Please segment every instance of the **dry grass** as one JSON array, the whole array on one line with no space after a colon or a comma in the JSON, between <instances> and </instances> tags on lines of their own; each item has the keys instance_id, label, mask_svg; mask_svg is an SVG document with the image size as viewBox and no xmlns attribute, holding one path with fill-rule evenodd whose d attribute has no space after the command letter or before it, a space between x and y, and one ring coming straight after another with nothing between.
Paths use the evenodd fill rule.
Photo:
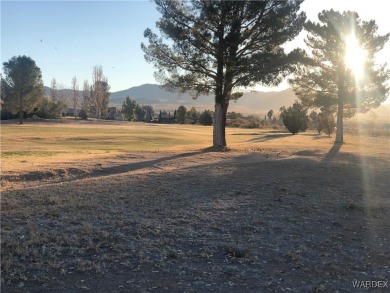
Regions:
<instances>
[{"instance_id":1,"label":"dry grass","mask_svg":"<svg viewBox=\"0 0 390 293\"><path fill-rule=\"evenodd\" d=\"M229 152L219 153L202 151L210 144L211 128L198 126L113 124L97 123L91 125L39 123L21 126L2 125L2 202L1 245L2 292L52 292L61 288L65 292L89 291L94 292L236 292L240 291L261 292L318 292L353 291L352 280L389 280L390 203L388 198L390 167L389 138L347 136L345 145L333 145L333 138L307 133L293 136L283 132L234 129L228 129ZM102 138L110 141L108 153L99 142ZM35 151L31 156L24 152Z\"/></svg>"}]
</instances>

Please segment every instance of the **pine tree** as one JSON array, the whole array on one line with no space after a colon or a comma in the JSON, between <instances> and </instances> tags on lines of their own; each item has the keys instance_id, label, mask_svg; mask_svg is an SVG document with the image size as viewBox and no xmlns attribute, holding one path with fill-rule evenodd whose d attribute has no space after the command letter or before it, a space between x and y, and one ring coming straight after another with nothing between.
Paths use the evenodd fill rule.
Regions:
<instances>
[{"instance_id":1,"label":"pine tree","mask_svg":"<svg viewBox=\"0 0 390 293\"><path fill-rule=\"evenodd\" d=\"M200 114L199 117L199 124L202 125L208 126L213 124L212 114L210 110L206 110Z\"/></svg>"},{"instance_id":2,"label":"pine tree","mask_svg":"<svg viewBox=\"0 0 390 293\"><path fill-rule=\"evenodd\" d=\"M150 29L146 29L144 35L149 41L148 45L141 44L146 60L153 63L157 67L156 77L166 89L184 92L190 92L195 98L202 94L214 93L215 99L214 126L213 135L213 146L218 149L226 147L225 129L227 109L230 101L243 96L239 89L259 83L265 85L278 85L283 78L293 70L292 62L296 61L300 55L297 49L287 55L281 45L297 36L301 30L305 19L305 13L298 13L302 0L280 1L184 1L154 0L162 16L157 24L162 36L170 40L173 45L168 45L157 35L153 33Z\"/></svg>"},{"instance_id":3,"label":"pine tree","mask_svg":"<svg viewBox=\"0 0 390 293\"><path fill-rule=\"evenodd\" d=\"M132 121L134 119L134 115L135 109L137 105L136 101L132 100L129 96L127 96L122 105L122 109L121 112L125 117L128 121Z\"/></svg>"},{"instance_id":4,"label":"pine tree","mask_svg":"<svg viewBox=\"0 0 390 293\"><path fill-rule=\"evenodd\" d=\"M288 130L294 135L298 133L299 132L303 132L307 130L308 126L308 122L307 109L305 109L301 103L295 102L293 105L286 109L285 107L281 108L281 116L283 123Z\"/></svg>"},{"instance_id":5,"label":"pine tree","mask_svg":"<svg viewBox=\"0 0 390 293\"><path fill-rule=\"evenodd\" d=\"M43 86L42 76L40 68L36 64L34 60L26 56L15 56L8 61L3 63L3 70L5 74L5 79L1 78L2 98L4 101L5 108L13 114L19 114L19 118L20 124L23 124L23 115L32 111L39 104L44 93Z\"/></svg>"},{"instance_id":6,"label":"pine tree","mask_svg":"<svg viewBox=\"0 0 390 293\"><path fill-rule=\"evenodd\" d=\"M272 109L268 111L267 115L269 119L269 121L271 121L273 114L274 113Z\"/></svg>"},{"instance_id":7,"label":"pine tree","mask_svg":"<svg viewBox=\"0 0 390 293\"><path fill-rule=\"evenodd\" d=\"M177 123L183 124L185 121L186 114L187 110L185 106L181 105L182 106L179 106L176 113L176 117Z\"/></svg>"},{"instance_id":8,"label":"pine tree","mask_svg":"<svg viewBox=\"0 0 390 293\"><path fill-rule=\"evenodd\" d=\"M308 36L305 41L311 52L296 73L296 77L290 80L294 90L299 99L307 106L319 108L324 111L337 112L337 120L336 143L343 143L343 118L352 116L358 111L365 112L380 105L387 97L389 93L389 87L387 83L390 77L390 71L386 69L384 65L376 65L375 60L375 54L382 49L389 38L390 34L378 35L378 28L375 21L361 21L357 13L348 11L341 13L331 10L320 13L318 23L309 21L305 24L305 28L308 32ZM359 45L364 55L361 71L365 74L360 75L348 63L349 40L355 40L355 50ZM359 62L359 60L352 60L349 62Z\"/></svg>"},{"instance_id":9,"label":"pine tree","mask_svg":"<svg viewBox=\"0 0 390 293\"><path fill-rule=\"evenodd\" d=\"M145 120L146 110L144 107L138 104L137 103L134 110L135 120L135 121L139 121L137 122L143 121Z\"/></svg>"}]
</instances>

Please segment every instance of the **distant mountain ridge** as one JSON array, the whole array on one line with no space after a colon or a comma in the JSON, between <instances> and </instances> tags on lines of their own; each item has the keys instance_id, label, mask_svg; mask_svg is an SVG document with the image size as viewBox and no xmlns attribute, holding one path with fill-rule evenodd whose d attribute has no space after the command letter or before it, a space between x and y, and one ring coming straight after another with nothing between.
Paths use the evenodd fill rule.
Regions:
<instances>
[{"instance_id":1,"label":"distant mountain ridge","mask_svg":"<svg viewBox=\"0 0 390 293\"><path fill-rule=\"evenodd\" d=\"M178 106L183 105L187 107L194 107L201 111L205 109L213 110L214 106L214 97L211 95L207 96L203 95L195 100L187 93L182 94L166 91L156 84L145 84L124 90L112 92L110 96L110 104L120 106L128 95L139 104L147 104L152 105L155 109L172 110L177 109ZM229 111L233 111L250 114L258 114L271 109L277 112L281 106L289 106L296 100L296 96L290 88L279 92L266 92L254 91L245 93L241 98L236 101L231 101L229 107ZM59 90L62 95L72 97L72 90L68 89ZM51 88L44 86L45 95L50 96ZM82 97L82 91L78 91L80 97Z\"/></svg>"},{"instance_id":2,"label":"distant mountain ridge","mask_svg":"<svg viewBox=\"0 0 390 293\"><path fill-rule=\"evenodd\" d=\"M112 92L110 96L110 104L118 106L121 106L126 97L129 96L140 104L147 105L152 105L155 110L165 110L172 111L183 105L188 108L195 107L198 111L202 111L206 109L214 110L214 98L212 95L208 96L201 96L194 101L188 93L181 94L166 91L156 84L144 84L139 86L134 87L124 90ZM297 98L292 89L288 89L280 91L265 92L257 91L246 92L241 98L236 101L231 101L228 110L230 112L237 112L245 114L252 114L265 115L271 108L275 113L279 112L280 107L284 106L287 107L293 104ZM388 121L390 117L390 104L383 104L379 108L372 111L377 115L379 119ZM60 95L72 97L72 90L68 89L61 89ZM44 86L45 95L50 96L51 88ZM68 101L70 108L72 105L69 97ZM82 97L82 91L78 91L80 97Z\"/></svg>"},{"instance_id":3,"label":"distant mountain ridge","mask_svg":"<svg viewBox=\"0 0 390 293\"><path fill-rule=\"evenodd\" d=\"M112 93L110 97L110 102L113 104L121 105L126 97L129 96L134 100L141 104L152 104L155 108L170 109L176 109L178 106L183 105L187 107L191 107L193 106L200 110L205 109L214 109L214 96L211 95L207 96L203 95L194 101L188 93L180 94L166 91L156 84L143 84L143 85ZM272 109L277 112L281 106L291 106L297 98L291 89L287 89L282 91L268 92L253 91L245 93L241 98L236 101L231 101L229 107L229 111L233 111L251 114L257 114Z\"/></svg>"}]
</instances>

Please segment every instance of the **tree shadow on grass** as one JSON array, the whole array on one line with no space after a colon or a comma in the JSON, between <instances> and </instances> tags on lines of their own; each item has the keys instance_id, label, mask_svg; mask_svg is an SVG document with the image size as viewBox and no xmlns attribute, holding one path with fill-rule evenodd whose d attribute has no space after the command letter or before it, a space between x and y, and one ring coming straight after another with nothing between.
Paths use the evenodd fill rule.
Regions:
<instances>
[{"instance_id":1,"label":"tree shadow on grass","mask_svg":"<svg viewBox=\"0 0 390 293\"><path fill-rule=\"evenodd\" d=\"M193 156L202 153L202 151L194 151L196 152L182 153L153 160L126 164L105 168L99 169L101 170L95 170L98 172L94 172L91 174L89 174L93 177L98 177L107 175L111 175L123 173L151 167L155 166L160 163L166 161L168 161L180 158L185 158Z\"/></svg>"},{"instance_id":2,"label":"tree shadow on grass","mask_svg":"<svg viewBox=\"0 0 390 293\"><path fill-rule=\"evenodd\" d=\"M341 148L342 144L338 143L335 143L329 151L322 160L322 162L328 162L332 160L339 152Z\"/></svg>"},{"instance_id":3,"label":"tree shadow on grass","mask_svg":"<svg viewBox=\"0 0 390 293\"><path fill-rule=\"evenodd\" d=\"M260 137L256 137L249 140L247 141L250 142L263 142L271 140L278 139L286 137L289 137L293 134L289 133L285 133L286 132L282 133L274 134L261 135Z\"/></svg>"},{"instance_id":4,"label":"tree shadow on grass","mask_svg":"<svg viewBox=\"0 0 390 293\"><path fill-rule=\"evenodd\" d=\"M197 151L177 154L147 161L143 161L119 165L94 169L90 172L89 172L76 168L59 169L48 171L39 171L29 172L16 177L14 176L3 175L2 179L10 181L42 181L50 179L54 181L50 183L61 182L69 182L86 178L95 178L113 175L117 175L129 172L153 167L157 167L158 164L163 162L182 158L186 158L206 152L208 151L206 150ZM72 175L66 179L65 175Z\"/></svg>"},{"instance_id":5,"label":"tree shadow on grass","mask_svg":"<svg viewBox=\"0 0 390 293\"><path fill-rule=\"evenodd\" d=\"M332 138L332 137L320 135L316 134L318 135L313 135L313 139L316 140L324 139L328 139Z\"/></svg>"},{"instance_id":6,"label":"tree shadow on grass","mask_svg":"<svg viewBox=\"0 0 390 293\"><path fill-rule=\"evenodd\" d=\"M239 136L244 136L255 135L257 136L265 134L263 133L256 132L248 133L242 132L244 133L234 133L230 135ZM288 134L288 132L284 130L268 130L270 131L266 131L265 133L269 133L269 134L273 133L280 134Z\"/></svg>"}]
</instances>

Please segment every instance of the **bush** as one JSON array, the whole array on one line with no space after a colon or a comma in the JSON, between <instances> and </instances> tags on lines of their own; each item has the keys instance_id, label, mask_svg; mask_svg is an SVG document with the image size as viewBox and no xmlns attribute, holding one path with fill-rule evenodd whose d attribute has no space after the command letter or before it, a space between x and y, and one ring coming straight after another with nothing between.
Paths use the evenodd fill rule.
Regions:
<instances>
[{"instance_id":1,"label":"bush","mask_svg":"<svg viewBox=\"0 0 390 293\"><path fill-rule=\"evenodd\" d=\"M303 107L300 103L296 102L294 104L287 109L283 107L281 110L281 117L286 128L293 134L306 131L308 127L308 121L307 110L303 108Z\"/></svg>"},{"instance_id":2,"label":"bush","mask_svg":"<svg viewBox=\"0 0 390 293\"><path fill-rule=\"evenodd\" d=\"M331 113L324 113L322 112L318 114L317 118L318 120L318 124L317 129L319 133L322 131L323 131L330 137L331 133L332 135L335 130L336 124L334 117L335 116Z\"/></svg>"},{"instance_id":3,"label":"bush","mask_svg":"<svg viewBox=\"0 0 390 293\"><path fill-rule=\"evenodd\" d=\"M67 106L64 102L59 100L55 101L51 100L51 98L47 97L43 97L40 104L37 109L33 114L34 114L41 118L48 119L60 119L62 116L63 111L67 108Z\"/></svg>"},{"instance_id":4,"label":"bush","mask_svg":"<svg viewBox=\"0 0 390 293\"><path fill-rule=\"evenodd\" d=\"M83 120L87 120L88 118L88 113L83 109L82 109L79 114L79 117Z\"/></svg>"},{"instance_id":5,"label":"bush","mask_svg":"<svg viewBox=\"0 0 390 293\"><path fill-rule=\"evenodd\" d=\"M212 112L208 110L205 110L204 112L200 114L199 119L199 124L204 125L212 125L213 123L213 117Z\"/></svg>"},{"instance_id":6,"label":"bush","mask_svg":"<svg viewBox=\"0 0 390 293\"><path fill-rule=\"evenodd\" d=\"M180 105L182 106L179 106L176 112L176 119L177 123L184 124L186 116L187 109L185 108L187 107Z\"/></svg>"},{"instance_id":7,"label":"bush","mask_svg":"<svg viewBox=\"0 0 390 293\"><path fill-rule=\"evenodd\" d=\"M13 114L5 109L3 108L2 108L0 113L1 119L2 120L16 119L19 118L19 114Z\"/></svg>"},{"instance_id":8,"label":"bush","mask_svg":"<svg viewBox=\"0 0 390 293\"><path fill-rule=\"evenodd\" d=\"M234 112L228 112L227 115L226 126L230 127L245 128L259 128L260 126L260 122L259 117L254 115L250 115L245 117L243 114Z\"/></svg>"}]
</instances>

